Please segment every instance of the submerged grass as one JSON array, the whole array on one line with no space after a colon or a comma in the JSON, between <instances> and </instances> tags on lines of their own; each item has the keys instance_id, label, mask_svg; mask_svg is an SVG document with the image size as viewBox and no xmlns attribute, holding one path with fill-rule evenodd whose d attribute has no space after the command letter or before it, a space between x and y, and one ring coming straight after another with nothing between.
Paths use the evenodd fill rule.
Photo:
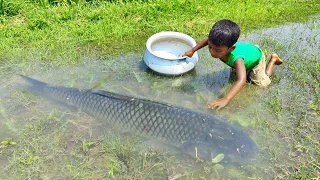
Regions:
<instances>
[{"instance_id":1,"label":"submerged grass","mask_svg":"<svg viewBox=\"0 0 320 180\"><path fill-rule=\"evenodd\" d=\"M285 67L280 70L275 72L276 77L272 77L274 85L266 91L265 100L266 107L272 114L276 115L275 119L268 118L268 129L272 129L267 135L270 139L265 142L267 144L273 144L274 148L268 148L269 150L265 151L271 159L265 159L270 161L274 166L272 170L276 179L318 179L320 176L320 148L319 144L320 136L318 132L320 131L320 115L319 96L320 81L319 77L320 65L319 59L320 53L319 48L320 32L318 16L309 19L309 23L297 25L287 26L266 33L266 38L260 39L260 44L271 51L276 52L280 52L285 59ZM281 34L283 31L284 37L270 35L268 38L268 34L275 33ZM282 161L285 154L287 161ZM261 124L262 129L265 129L264 124ZM305 34L299 35L303 32Z\"/></svg>"},{"instance_id":2,"label":"submerged grass","mask_svg":"<svg viewBox=\"0 0 320 180\"><path fill-rule=\"evenodd\" d=\"M26 178L33 179L86 179L90 178L99 179L157 179L168 176L168 173L171 171L169 167L175 164L167 153L163 151L150 148L138 137L130 135L124 137L114 132L108 130L97 133L92 133L97 129L93 126L83 125L83 114L73 115L68 115L60 109L50 111L36 111L31 114L25 114L25 119L22 121L9 115L9 117L16 120L7 121L7 126L11 127L11 131L15 132L15 137L2 140L2 144L0 147L0 155L9 156L9 162L7 166L1 170L2 178L9 179L22 179ZM9 98L11 102L23 98L29 93L19 92ZM24 106L26 111L30 111L30 109L39 109L36 104ZM14 103L13 107L21 109L20 104ZM41 100L33 97L36 101ZM21 100L27 102L29 100Z\"/></svg>"}]
</instances>

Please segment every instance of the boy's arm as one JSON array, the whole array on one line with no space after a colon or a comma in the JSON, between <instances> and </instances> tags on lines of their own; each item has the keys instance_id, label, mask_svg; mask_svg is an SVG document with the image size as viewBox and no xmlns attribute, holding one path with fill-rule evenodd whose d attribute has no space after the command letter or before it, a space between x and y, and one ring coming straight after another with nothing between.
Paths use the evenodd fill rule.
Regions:
<instances>
[{"instance_id":1,"label":"boy's arm","mask_svg":"<svg viewBox=\"0 0 320 180\"><path fill-rule=\"evenodd\" d=\"M203 48L203 47L208 45L208 37L205 38L194 47L191 49L185 52L183 56L185 56L192 57L194 53L195 52L200 49Z\"/></svg>"},{"instance_id":2,"label":"boy's arm","mask_svg":"<svg viewBox=\"0 0 320 180\"><path fill-rule=\"evenodd\" d=\"M230 101L244 86L246 82L246 70L244 64L243 59L237 59L234 64L236 72L237 77L237 81L235 83L229 91L224 97L211 102L211 103L208 104L208 108L213 108L211 109L217 108L218 111L220 109L227 105Z\"/></svg>"}]
</instances>

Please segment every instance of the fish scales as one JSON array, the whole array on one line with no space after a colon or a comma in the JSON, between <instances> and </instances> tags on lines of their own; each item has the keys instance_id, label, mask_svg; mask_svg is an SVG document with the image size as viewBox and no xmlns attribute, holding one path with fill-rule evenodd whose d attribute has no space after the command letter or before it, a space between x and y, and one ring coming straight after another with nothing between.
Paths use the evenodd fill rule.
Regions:
<instances>
[{"instance_id":1,"label":"fish scales","mask_svg":"<svg viewBox=\"0 0 320 180\"><path fill-rule=\"evenodd\" d=\"M181 143L198 137L202 128L206 128L206 126L194 127L197 123L191 120L195 117L195 114L191 114L186 110L162 104L157 104L150 101L146 101L139 99L131 98L121 99L110 96L106 93L95 92L79 89L48 85L43 90L47 97L66 103L70 106L74 106L89 114L110 121L108 122L124 125L134 131L154 136L177 143ZM107 113L100 113L103 111ZM185 127L179 129L179 127ZM205 120L206 116L203 117Z\"/></svg>"},{"instance_id":2,"label":"fish scales","mask_svg":"<svg viewBox=\"0 0 320 180\"><path fill-rule=\"evenodd\" d=\"M29 84L28 89L34 92L56 101L64 103L70 106L76 107L89 114L95 117L106 120L110 124L118 124L123 127L128 128L133 132L142 134L164 140L181 147L187 144L196 144L192 147L202 145L206 148L219 148L226 153L236 154L252 152L256 151L256 144L245 133L220 118L204 113L191 110L186 108L164 104L142 99L130 97L108 92L96 91L50 85L28 77L22 76Z\"/></svg>"}]
</instances>

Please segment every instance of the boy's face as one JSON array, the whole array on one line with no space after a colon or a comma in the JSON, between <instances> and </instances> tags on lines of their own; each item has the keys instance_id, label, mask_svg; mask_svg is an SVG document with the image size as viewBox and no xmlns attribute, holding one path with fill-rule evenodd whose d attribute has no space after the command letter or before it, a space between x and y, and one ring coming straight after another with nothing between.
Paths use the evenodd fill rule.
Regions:
<instances>
[{"instance_id":1,"label":"boy's face","mask_svg":"<svg viewBox=\"0 0 320 180\"><path fill-rule=\"evenodd\" d=\"M208 45L209 51L212 57L215 58L220 58L227 57L232 50L234 49L233 46L229 48L229 47L222 45L221 46L215 45L209 41L208 40Z\"/></svg>"}]
</instances>

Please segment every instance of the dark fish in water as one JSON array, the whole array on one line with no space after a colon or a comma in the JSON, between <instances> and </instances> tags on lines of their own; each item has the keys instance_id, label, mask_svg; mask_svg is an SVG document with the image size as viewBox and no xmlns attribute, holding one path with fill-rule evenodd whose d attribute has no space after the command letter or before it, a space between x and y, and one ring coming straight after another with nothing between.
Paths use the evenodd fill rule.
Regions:
<instances>
[{"instance_id":1,"label":"dark fish in water","mask_svg":"<svg viewBox=\"0 0 320 180\"><path fill-rule=\"evenodd\" d=\"M25 76L21 76L28 84L27 89L35 93L80 109L85 112L95 117L105 120L111 124L117 124L125 128L129 129L133 132L143 134L155 138L163 140L179 148L183 151L194 156L196 155L195 149L197 149L197 156L201 159L205 159L210 160L218 154L222 153L227 157L235 157L246 158L254 154L257 149L255 142L246 134L238 128L219 118L205 113L193 111L189 109L151 101L102 91L94 91L90 90L65 87L51 85Z\"/></svg>"}]
</instances>

